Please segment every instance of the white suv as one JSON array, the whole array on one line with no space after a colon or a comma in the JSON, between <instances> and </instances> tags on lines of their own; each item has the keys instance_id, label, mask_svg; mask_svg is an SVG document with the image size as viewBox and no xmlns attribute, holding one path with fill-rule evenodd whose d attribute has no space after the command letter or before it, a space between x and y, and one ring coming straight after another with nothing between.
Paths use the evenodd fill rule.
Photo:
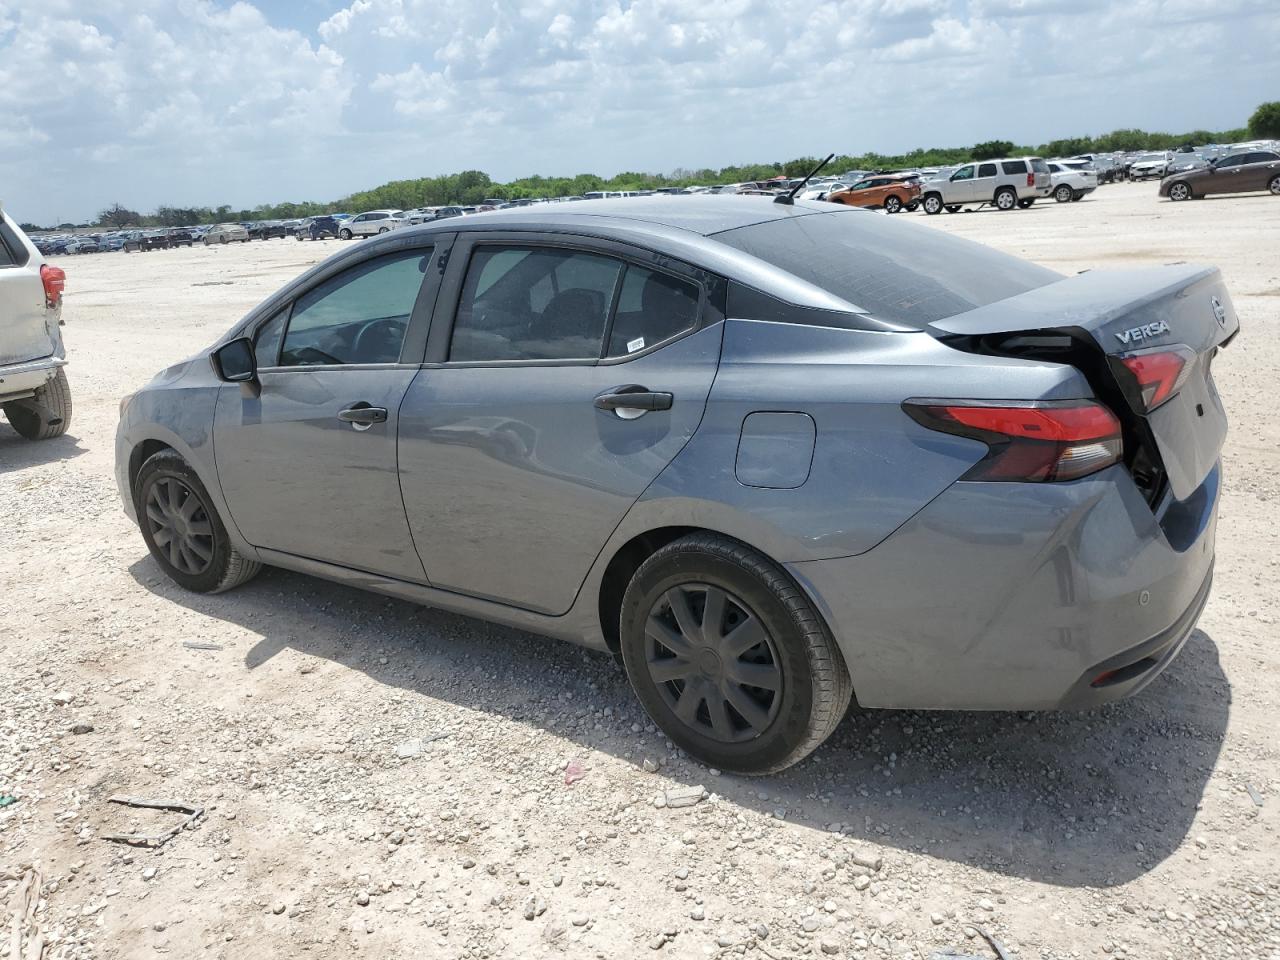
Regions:
<instances>
[{"instance_id":1,"label":"white suv","mask_svg":"<svg viewBox=\"0 0 1280 960\"><path fill-rule=\"evenodd\" d=\"M1052 186L1048 165L1040 157L1019 157L964 164L946 176L929 181L923 186L921 204L927 214L936 215L944 209L953 213L970 204L984 205L991 204L1001 210L1030 207L1037 199L1049 196Z\"/></svg>"},{"instance_id":2,"label":"white suv","mask_svg":"<svg viewBox=\"0 0 1280 960\"><path fill-rule=\"evenodd\" d=\"M408 224L409 221L402 210L384 209L362 213L344 222L339 231L339 237L345 241L353 237L366 236L384 233Z\"/></svg>"},{"instance_id":3,"label":"white suv","mask_svg":"<svg viewBox=\"0 0 1280 960\"><path fill-rule=\"evenodd\" d=\"M1144 180L1151 177L1162 178L1166 175L1173 160L1172 153L1168 152L1161 153L1150 153L1141 155L1129 165L1129 176L1131 180Z\"/></svg>"},{"instance_id":4,"label":"white suv","mask_svg":"<svg viewBox=\"0 0 1280 960\"><path fill-rule=\"evenodd\" d=\"M69 386L63 369L67 362L61 335L61 312L65 275L63 270L46 262L38 250L4 211L0 209L0 408L15 431L28 440L49 439L65 433L73 411Z\"/></svg>"},{"instance_id":5,"label":"white suv","mask_svg":"<svg viewBox=\"0 0 1280 960\"><path fill-rule=\"evenodd\" d=\"M1096 190L1098 185L1098 174L1085 163L1074 161L1050 161L1048 165L1053 185L1052 195L1057 202L1061 203L1080 200L1084 196Z\"/></svg>"}]
</instances>

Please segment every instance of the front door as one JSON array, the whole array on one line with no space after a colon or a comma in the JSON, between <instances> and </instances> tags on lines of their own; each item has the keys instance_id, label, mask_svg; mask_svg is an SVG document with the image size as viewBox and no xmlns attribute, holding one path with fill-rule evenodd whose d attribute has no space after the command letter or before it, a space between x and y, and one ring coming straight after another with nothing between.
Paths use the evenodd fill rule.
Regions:
<instances>
[{"instance_id":1,"label":"front door","mask_svg":"<svg viewBox=\"0 0 1280 960\"><path fill-rule=\"evenodd\" d=\"M422 581L424 574L409 532L397 475L396 438L400 405L422 359L403 356L408 332L427 323L435 286L428 280L432 248L419 246L367 258L316 283L258 328L255 335L261 391L256 398L237 384L225 386L218 397L213 438L219 480L233 519L244 537L253 545L387 576Z\"/></svg>"},{"instance_id":2,"label":"front door","mask_svg":"<svg viewBox=\"0 0 1280 960\"><path fill-rule=\"evenodd\" d=\"M962 166L952 174L950 186L946 193L946 204L970 202L976 199L974 189L974 180L976 172L976 166L971 164Z\"/></svg>"},{"instance_id":3,"label":"front door","mask_svg":"<svg viewBox=\"0 0 1280 960\"><path fill-rule=\"evenodd\" d=\"M687 442L700 422L718 361L723 323L706 324L708 278L694 271L618 245L525 237L456 244L440 302L456 304L452 328L433 329L427 364L409 389L400 417L400 477L413 536L431 585L551 614L567 612L598 553L630 507Z\"/></svg>"}]
</instances>

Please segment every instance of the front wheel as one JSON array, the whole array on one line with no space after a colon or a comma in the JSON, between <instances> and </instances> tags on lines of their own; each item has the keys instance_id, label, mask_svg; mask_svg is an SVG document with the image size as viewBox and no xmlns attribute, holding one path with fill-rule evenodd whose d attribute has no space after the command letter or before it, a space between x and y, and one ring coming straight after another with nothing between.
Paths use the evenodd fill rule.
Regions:
<instances>
[{"instance_id":1,"label":"front wheel","mask_svg":"<svg viewBox=\"0 0 1280 960\"><path fill-rule=\"evenodd\" d=\"M1073 196L1073 189L1068 185L1062 184L1054 189L1054 198L1056 202L1061 203L1069 202Z\"/></svg>"},{"instance_id":2,"label":"front wheel","mask_svg":"<svg viewBox=\"0 0 1280 960\"><path fill-rule=\"evenodd\" d=\"M1002 211L1007 211L1016 209L1017 205L1017 196L1015 191L1010 188L1003 188L995 194L994 201L996 208Z\"/></svg>"},{"instance_id":3,"label":"front wheel","mask_svg":"<svg viewBox=\"0 0 1280 960\"><path fill-rule=\"evenodd\" d=\"M925 197L922 202L923 209L927 215L936 215L940 213L943 208L943 203L941 197L936 194L930 194Z\"/></svg>"},{"instance_id":4,"label":"front wheel","mask_svg":"<svg viewBox=\"0 0 1280 960\"><path fill-rule=\"evenodd\" d=\"M1271 195L1280 196L1280 175L1276 175L1268 182L1268 190Z\"/></svg>"},{"instance_id":5,"label":"front wheel","mask_svg":"<svg viewBox=\"0 0 1280 960\"><path fill-rule=\"evenodd\" d=\"M27 440L43 440L55 438L65 433L69 426L72 414L72 400L69 384L64 371L60 366L52 378L34 392L30 399L16 400L3 404L2 410L15 431Z\"/></svg>"},{"instance_id":6,"label":"front wheel","mask_svg":"<svg viewBox=\"0 0 1280 960\"><path fill-rule=\"evenodd\" d=\"M949 214L953 214L957 213L962 209L962 205L958 204L946 205L946 210Z\"/></svg>"},{"instance_id":7,"label":"front wheel","mask_svg":"<svg viewBox=\"0 0 1280 960\"><path fill-rule=\"evenodd\" d=\"M896 196L888 196L884 203L884 209L889 214L897 214L902 210L903 204L900 198Z\"/></svg>"},{"instance_id":8,"label":"front wheel","mask_svg":"<svg viewBox=\"0 0 1280 960\"><path fill-rule=\"evenodd\" d=\"M782 569L745 546L719 535L695 534L680 539L655 552L641 566L627 587L620 618L622 656L631 684L648 714L670 739L696 759L723 770L756 775L777 772L803 759L827 738L848 710L853 688L840 651L808 599Z\"/></svg>"},{"instance_id":9,"label":"front wheel","mask_svg":"<svg viewBox=\"0 0 1280 960\"><path fill-rule=\"evenodd\" d=\"M219 237L219 241L222 245L228 243L228 236L224 234Z\"/></svg>"},{"instance_id":10,"label":"front wheel","mask_svg":"<svg viewBox=\"0 0 1280 960\"><path fill-rule=\"evenodd\" d=\"M352 232L348 229L345 228L339 231L339 236L343 241L352 239Z\"/></svg>"},{"instance_id":11,"label":"front wheel","mask_svg":"<svg viewBox=\"0 0 1280 960\"><path fill-rule=\"evenodd\" d=\"M202 593L218 593L242 584L258 573L262 564L240 554L233 545L204 485L189 464L173 450L163 450L153 455L141 466L134 487L134 501L143 537L153 557L167 576L185 589Z\"/></svg>"}]
</instances>

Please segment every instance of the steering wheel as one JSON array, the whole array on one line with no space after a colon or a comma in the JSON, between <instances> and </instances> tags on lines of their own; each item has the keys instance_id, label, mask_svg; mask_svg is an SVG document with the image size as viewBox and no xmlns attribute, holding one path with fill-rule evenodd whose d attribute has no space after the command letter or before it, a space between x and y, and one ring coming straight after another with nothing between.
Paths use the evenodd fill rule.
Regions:
<instances>
[{"instance_id":1,"label":"steering wheel","mask_svg":"<svg viewBox=\"0 0 1280 960\"><path fill-rule=\"evenodd\" d=\"M363 325L357 333L352 344L352 352L358 362L364 363L383 362L394 362L398 359L400 346L403 342L407 324L398 318L378 318L370 321Z\"/></svg>"}]
</instances>

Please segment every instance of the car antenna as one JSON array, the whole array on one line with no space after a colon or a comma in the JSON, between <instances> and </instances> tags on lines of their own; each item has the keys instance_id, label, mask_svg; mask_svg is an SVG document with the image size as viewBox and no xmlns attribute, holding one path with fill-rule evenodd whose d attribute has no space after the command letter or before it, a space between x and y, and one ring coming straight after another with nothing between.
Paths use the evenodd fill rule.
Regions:
<instances>
[{"instance_id":1,"label":"car antenna","mask_svg":"<svg viewBox=\"0 0 1280 960\"><path fill-rule=\"evenodd\" d=\"M787 205L794 205L794 200L795 196L809 181L814 176L834 158L835 154L831 153L822 161L794 187L787 194L781 194L775 198L774 202Z\"/></svg>"}]
</instances>

